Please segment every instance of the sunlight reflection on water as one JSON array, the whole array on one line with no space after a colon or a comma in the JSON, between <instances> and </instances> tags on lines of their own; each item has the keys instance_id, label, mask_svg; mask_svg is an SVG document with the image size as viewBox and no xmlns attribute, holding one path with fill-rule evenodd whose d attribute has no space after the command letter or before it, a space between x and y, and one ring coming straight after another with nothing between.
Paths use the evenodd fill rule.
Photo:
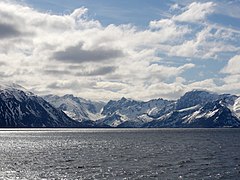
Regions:
<instances>
[{"instance_id":1,"label":"sunlight reflection on water","mask_svg":"<svg viewBox=\"0 0 240 180\"><path fill-rule=\"evenodd\" d=\"M16 129L6 130L0 130L0 179L55 179L122 179L124 178L137 179L141 178L146 179L179 179L183 178L194 179L198 178L205 179L236 179L240 174L240 130L236 129L21 129L21 131L16 131Z\"/></svg>"}]
</instances>

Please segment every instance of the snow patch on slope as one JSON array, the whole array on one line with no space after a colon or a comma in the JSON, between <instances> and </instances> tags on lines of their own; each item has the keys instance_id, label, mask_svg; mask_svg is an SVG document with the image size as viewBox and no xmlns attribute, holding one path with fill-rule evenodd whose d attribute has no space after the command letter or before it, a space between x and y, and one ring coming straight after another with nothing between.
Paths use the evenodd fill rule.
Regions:
<instances>
[{"instance_id":1,"label":"snow patch on slope","mask_svg":"<svg viewBox=\"0 0 240 180\"><path fill-rule=\"evenodd\" d=\"M178 110L176 111L180 112L183 112L191 110L197 109L201 106L197 105L195 106L193 106L191 107Z\"/></svg>"},{"instance_id":2,"label":"snow patch on slope","mask_svg":"<svg viewBox=\"0 0 240 180\"><path fill-rule=\"evenodd\" d=\"M240 118L240 96L239 98L235 100L235 102L233 106L233 111L238 118Z\"/></svg>"},{"instance_id":3,"label":"snow patch on slope","mask_svg":"<svg viewBox=\"0 0 240 180\"><path fill-rule=\"evenodd\" d=\"M63 96L49 95L43 97L43 98L57 108L62 110L63 111L71 118L78 121L87 120L92 120L94 121L101 118L106 117L102 115L101 116L101 111L105 103L101 102L96 102L88 100L86 100L82 98L76 97L70 94L68 94Z\"/></svg>"},{"instance_id":4,"label":"snow patch on slope","mask_svg":"<svg viewBox=\"0 0 240 180\"><path fill-rule=\"evenodd\" d=\"M205 118L206 119L211 117L215 115L219 110L220 109L218 109L211 111L206 112L202 112L201 110L202 109L198 110L193 113L189 116L184 117L183 119L185 120L184 123L191 123L195 120L202 118Z\"/></svg>"}]
</instances>

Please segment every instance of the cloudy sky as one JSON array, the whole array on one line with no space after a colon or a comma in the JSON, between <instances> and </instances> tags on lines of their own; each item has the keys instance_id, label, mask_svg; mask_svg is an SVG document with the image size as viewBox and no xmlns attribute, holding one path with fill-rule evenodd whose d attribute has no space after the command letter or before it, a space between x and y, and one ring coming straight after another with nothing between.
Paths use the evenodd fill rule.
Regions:
<instances>
[{"instance_id":1,"label":"cloudy sky","mask_svg":"<svg viewBox=\"0 0 240 180\"><path fill-rule=\"evenodd\" d=\"M0 0L0 71L1 81L18 83L39 95L51 93L61 95L68 93L88 99L101 100L117 99L123 97L146 100L160 97L170 99L177 98L187 91L194 89L205 89L221 93L229 93L240 94L240 0L197 1L185 0L178 1L174 0L165 1L149 0L145 1L133 0L110 1L106 0L17 0Z\"/></svg>"}]
</instances>

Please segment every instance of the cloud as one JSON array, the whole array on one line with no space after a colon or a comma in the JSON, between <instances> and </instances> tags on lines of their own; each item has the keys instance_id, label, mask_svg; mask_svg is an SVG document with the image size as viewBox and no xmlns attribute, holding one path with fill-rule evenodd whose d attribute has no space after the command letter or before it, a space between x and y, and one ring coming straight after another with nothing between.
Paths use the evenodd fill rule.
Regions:
<instances>
[{"instance_id":1,"label":"cloud","mask_svg":"<svg viewBox=\"0 0 240 180\"><path fill-rule=\"evenodd\" d=\"M222 80L226 83L224 84L233 84L240 83L240 74L231 74L227 76ZM238 86L237 86L234 88L238 88Z\"/></svg>"},{"instance_id":2,"label":"cloud","mask_svg":"<svg viewBox=\"0 0 240 180\"><path fill-rule=\"evenodd\" d=\"M182 8L178 5L180 4L174 3L176 4L172 4L170 7L170 11L174 11L179 9Z\"/></svg>"},{"instance_id":3,"label":"cloud","mask_svg":"<svg viewBox=\"0 0 240 180\"><path fill-rule=\"evenodd\" d=\"M125 88L128 88L128 85L120 82L97 82L95 88L100 89L104 89L108 91L112 91L114 92L122 90Z\"/></svg>"},{"instance_id":4,"label":"cloud","mask_svg":"<svg viewBox=\"0 0 240 180\"><path fill-rule=\"evenodd\" d=\"M94 62L98 62L105 61L111 59L120 58L118 57L123 57L124 55L122 51L109 48L108 49L106 48L99 47L99 48L87 50L83 48L83 43L80 43L76 46L67 47L65 50L61 51L58 51L54 53L53 58L59 61L61 61L67 63L75 63Z\"/></svg>"},{"instance_id":5,"label":"cloud","mask_svg":"<svg viewBox=\"0 0 240 180\"><path fill-rule=\"evenodd\" d=\"M86 8L77 8L79 9L75 9L70 15L70 17L74 18L75 19L80 19L87 13L88 9Z\"/></svg>"},{"instance_id":6,"label":"cloud","mask_svg":"<svg viewBox=\"0 0 240 180\"><path fill-rule=\"evenodd\" d=\"M208 22L207 15L213 14L216 10L216 3L210 2L202 3L194 2L182 9L182 13L173 15L173 16L166 19L154 20L149 23L149 27L154 30L158 30L162 34L166 34L173 39L166 42L171 46L163 45L159 45L159 51L164 52L170 56L183 57L191 57L205 59L217 59L219 54L223 52L234 52L239 51L239 48L234 41L240 37L240 31L229 28L224 27ZM174 36L179 33L177 37Z\"/></svg>"},{"instance_id":7,"label":"cloud","mask_svg":"<svg viewBox=\"0 0 240 180\"><path fill-rule=\"evenodd\" d=\"M182 44L172 46L169 51L169 55L183 57L195 57L203 59L207 59L211 58L216 59L218 58L218 54L224 52L235 52L239 51L240 48L234 45L226 43L226 41L231 41L232 38L237 38L233 33L232 35L231 30L226 29L222 28L217 29L215 26L210 25L206 25L200 30L202 31L197 32L194 38L189 40L185 40Z\"/></svg>"},{"instance_id":8,"label":"cloud","mask_svg":"<svg viewBox=\"0 0 240 180\"><path fill-rule=\"evenodd\" d=\"M151 22L149 24L150 28L155 29L160 29L168 27L172 27L176 28L176 25L173 20L169 19L163 19L156 21L157 20L153 21L149 21Z\"/></svg>"},{"instance_id":9,"label":"cloud","mask_svg":"<svg viewBox=\"0 0 240 180\"><path fill-rule=\"evenodd\" d=\"M51 89L55 89L56 92L64 90L67 90L69 92L81 91L82 89L87 90L84 88L88 88L89 86L93 87L97 84L93 82L92 82L85 80L87 81L82 82L78 80L71 80L73 79L69 80L65 79L66 80L58 80L51 83L47 84L47 87Z\"/></svg>"},{"instance_id":10,"label":"cloud","mask_svg":"<svg viewBox=\"0 0 240 180\"><path fill-rule=\"evenodd\" d=\"M215 91L221 93L228 93L233 94L240 95L239 86L240 88L240 76L239 74L235 74L233 75L229 75L225 77L222 79L220 80L222 80L222 84L219 86L215 86L217 87L212 88L214 92Z\"/></svg>"},{"instance_id":11,"label":"cloud","mask_svg":"<svg viewBox=\"0 0 240 180\"><path fill-rule=\"evenodd\" d=\"M185 11L181 14L173 17L173 19L177 21L190 22L199 23L199 21L203 21L206 17L207 15L212 13L213 11L214 13L214 8L215 4L212 2L201 3L197 2L194 2L187 6L187 10Z\"/></svg>"},{"instance_id":12,"label":"cloud","mask_svg":"<svg viewBox=\"0 0 240 180\"><path fill-rule=\"evenodd\" d=\"M229 60L227 65L223 68L221 72L223 73L230 74L234 74L232 75L236 74L240 74L240 55L237 55L233 57Z\"/></svg>"},{"instance_id":13,"label":"cloud","mask_svg":"<svg viewBox=\"0 0 240 180\"><path fill-rule=\"evenodd\" d=\"M1 72L0 70L0 76L3 78L7 78L12 77L14 73L8 72Z\"/></svg>"},{"instance_id":14,"label":"cloud","mask_svg":"<svg viewBox=\"0 0 240 180\"><path fill-rule=\"evenodd\" d=\"M190 90L193 89L211 89L215 87L216 87L216 85L214 81L214 79L204 79L206 80L198 81L194 82L189 84L188 87L189 85L188 89Z\"/></svg>"},{"instance_id":15,"label":"cloud","mask_svg":"<svg viewBox=\"0 0 240 180\"><path fill-rule=\"evenodd\" d=\"M4 63L6 62L0 61L0 68L2 66L6 66L8 64Z\"/></svg>"},{"instance_id":16,"label":"cloud","mask_svg":"<svg viewBox=\"0 0 240 180\"><path fill-rule=\"evenodd\" d=\"M57 76L62 75L71 74L71 71L67 70L60 70L51 69L47 70L44 70L44 73L52 75L56 76L54 75L59 75Z\"/></svg>"},{"instance_id":17,"label":"cloud","mask_svg":"<svg viewBox=\"0 0 240 180\"><path fill-rule=\"evenodd\" d=\"M95 69L90 68L92 69L85 69L80 72L79 72L74 75L81 76L101 76L111 73L115 72L115 71L117 68L113 66L108 66L104 67L100 67Z\"/></svg>"},{"instance_id":18,"label":"cloud","mask_svg":"<svg viewBox=\"0 0 240 180\"><path fill-rule=\"evenodd\" d=\"M210 61L217 59L223 60L227 57L239 54L239 45L240 31L231 27L224 27L208 21L208 15L215 13L215 3L209 2L203 3L195 2L188 5L178 4L172 5L169 10L172 16L151 20L148 26L140 28L131 24L110 24L105 26L97 19L91 19L88 15L88 9L84 7L78 8L67 14L55 14L47 12L41 12L15 1L0 1L0 75L7 81L19 82L27 88L32 88L38 93L54 93L59 94L70 93L90 99L106 100L123 96L139 99L145 99L163 97L172 99L178 97L187 90L202 86L222 92L227 83L231 87L236 84L235 79L240 72L236 69L239 65L237 60L230 60L223 72L228 74L221 74L224 78L222 86L217 86L214 77L206 77L207 79L197 81L191 73L199 70L199 60L203 59ZM206 66L206 75L212 70Z\"/></svg>"},{"instance_id":19,"label":"cloud","mask_svg":"<svg viewBox=\"0 0 240 180\"><path fill-rule=\"evenodd\" d=\"M171 77L175 77L180 75L182 73L187 70L195 67L195 65L191 63L187 64L185 64L181 66L177 67L169 67L161 65L155 64L151 64L153 65L148 66L146 70L149 72L148 75L147 80L149 80L155 78L159 79L161 81L165 80Z\"/></svg>"},{"instance_id":20,"label":"cloud","mask_svg":"<svg viewBox=\"0 0 240 180\"><path fill-rule=\"evenodd\" d=\"M7 24L0 23L0 39L10 38L12 37L16 37L21 35L21 32L17 30L14 26Z\"/></svg>"},{"instance_id":21,"label":"cloud","mask_svg":"<svg viewBox=\"0 0 240 180\"><path fill-rule=\"evenodd\" d=\"M157 37L163 41L161 42L173 42L175 43L181 41L181 38L190 33L191 31L188 26L184 25L178 25L174 20L170 19L160 19L162 20L158 20L150 21L149 26L150 29L155 31L156 35L156 39Z\"/></svg>"}]
</instances>

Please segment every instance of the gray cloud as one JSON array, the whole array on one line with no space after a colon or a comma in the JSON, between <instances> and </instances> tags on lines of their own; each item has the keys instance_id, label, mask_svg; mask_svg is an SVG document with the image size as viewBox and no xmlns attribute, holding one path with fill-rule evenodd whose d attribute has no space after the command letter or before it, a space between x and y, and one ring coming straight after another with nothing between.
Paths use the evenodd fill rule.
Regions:
<instances>
[{"instance_id":1,"label":"gray cloud","mask_svg":"<svg viewBox=\"0 0 240 180\"><path fill-rule=\"evenodd\" d=\"M81 82L77 81L73 80L75 81L70 81L66 83L56 82L51 83L47 85L47 88L51 89L55 89L59 90L59 89L63 90L63 89L67 90L65 89L70 90L68 89L72 90L76 90L79 91L81 89L87 88L91 87L92 89L96 84L96 82Z\"/></svg>"},{"instance_id":2,"label":"gray cloud","mask_svg":"<svg viewBox=\"0 0 240 180\"><path fill-rule=\"evenodd\" d=\"M77 69L81 69L85 67L81 65L69 65L68 68L71 69L76 70Z\"/></svg>"},{"instance_id":3,"label":"gray cloud","mask_svg":"<svg viewBox=\"0 0 240 180\"><path fill-rule=\"evenodd\" d=\"M63 87L60 86L58 83L55 82L48 85L47 85L47 88L50 88L50 89L60 89L60 88L63 88ZM64 88L65 88L65 87Z\"/></svg>"},{"instance_id":4,"label":"gray cloud","mask_svg":"<svg viewBox=\"0 0 240 180\"><path fill-rule=\"evenodd\" d=\"M54 89L75 89L80 88L80 85L77 83L76 82L72 83L71 82L69 83L63 84L55 82L52 83L47 85L47 88Z\"/></svg>"},{"instance_id":5,"label":"gray cloud","mask_svg":"<svg viewBox=\"0 0 240 180\"><path fill-rule=\"evenodd\" d=\"M50 70L44 70L44 73L54 75L62 75L71 74L71 72L67 70L56 70L52 69Z\"/></svg>"},{"instance_id":6,"label":"gray cloud","mask_svg":"<svg viewBox=\"0 0 240 180\"><path fill-rule=\"evenodd\" d=\"M15 74L13 73L9 73L9 74L5 72L1 72L0 70L0 77L2 78L6 78L11 77Z\"/></svg>"},{"instance_id":7,"label":"gray cloud","mask_svg":"<svg viewBox=\"0 0 240 180\"><path fill-rule=\"evenodd\" d=\"M6 9L0 9L1 22L2 20L2 23L4 19L5 21L3 22L20 22L24 21L24 19L18 16L13 13L11 13L4 10Z\"/></svg>"},{"instance_id":8,"label":"gray cloud","mask_svg":"<svg viewBox=\"0 0 240 180\"><path fill-rule=\"evenodd\" d=\"M76 46L68 47L66 50L62 51L55 52L53 55L53 58L59 61L61 61L67 63L75 63L94 62L99 62L110 59L114 58L118 58L124 56L123 52L119 50L113 49L99 48L92 50L86 50L82 49L83 44L81 43L80 43Z\"/></svg>"},{"instance_id":9,"label":"gray cloud","mask_svg":"<svg viewBox=\"0 0 240 180\"><path fill-rule=\"evenodd\" d=\"M69 68L70 69L66 70L48 69L43 71L45 75L46 74L53 75L53 76L60 75L66 75L83 76L99 76L108 74L114 72L116 69L116 67L112 66L100 67L95 69L87 70L88 69L84 66L69 66ZM0 65L1 67L1 63L0 61ZM72 68L72 72L71 70Z\"/></svg>"},{"instance_id":10,"label":"gray cloud","mask_svg":"<svg viewBox=\"0 0 240 180\"><path fill-rule=\"evenodd\" d=\"M78 76L97 76L104 75L114 72L116 69L116 67L112 66L108 66L106 67L102 67L95 69L91 71L85 71L77 73L75 74Z\"/></svg>"},{"instance_id":11,"label":"gray cloud","mask_svg":"<svg viewBox=\"0 0 240 180\"><path fill-rule=\"evenodd\" d=\"M12 25L3 23L0 23L0 39L2 39L12 37L20 36L21 34L21 32L16 29L17 28Z\"/></svg>"},{"instance_id":12,"label":"gray cloud","mask_svg":"<svg viewBox=\"0 0 240 180\"><path fill-rule=\"evenodd\" d=\"M7 65L5 62L0 61L0 66L3 66Z\"/></svg>"}]
</instances>

